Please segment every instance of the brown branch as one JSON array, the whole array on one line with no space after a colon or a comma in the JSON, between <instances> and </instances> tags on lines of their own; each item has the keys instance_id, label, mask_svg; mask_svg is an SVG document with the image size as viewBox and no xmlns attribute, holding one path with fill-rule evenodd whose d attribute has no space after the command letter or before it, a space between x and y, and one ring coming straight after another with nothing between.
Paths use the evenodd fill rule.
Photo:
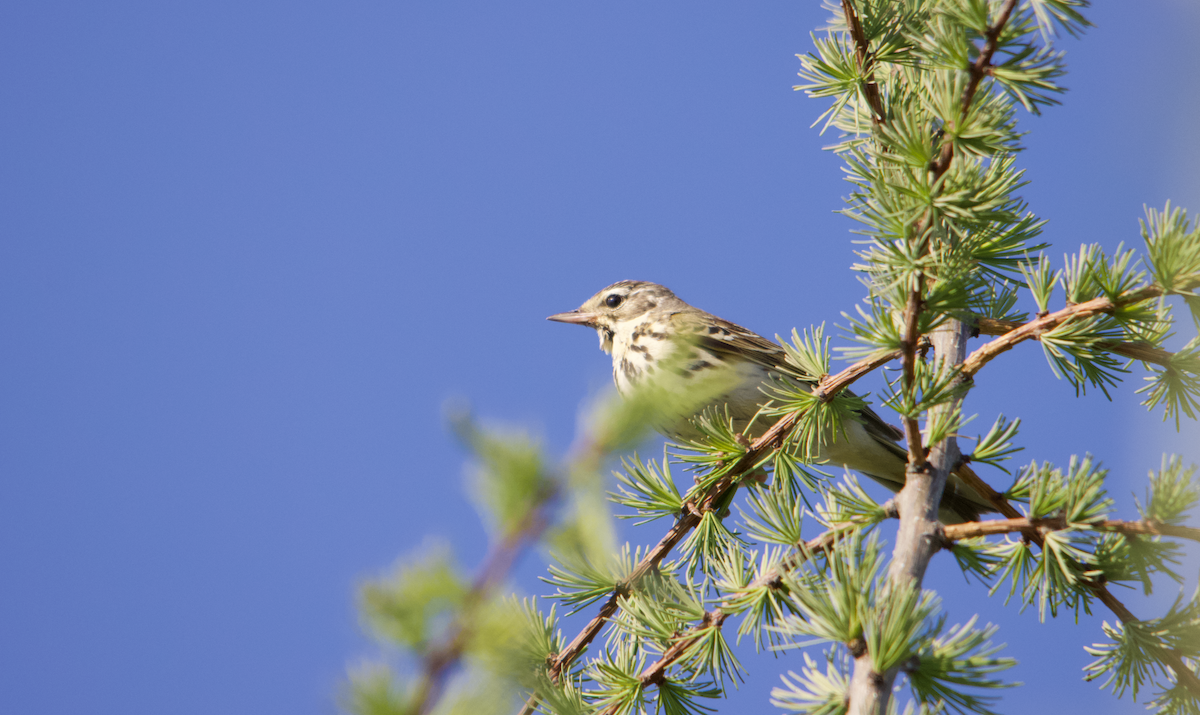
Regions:
<instances>
[{"instance_id":1,"label":"brown branch","mask_svg":"<svg viewBox=\"0 0 1200 715\"><path fill-rule=\"evenodd\" d=\"M1188 539L1195 541L1200 541L1200 529L1191 527L1172 525L1146 520L1134 521L1112 520L1105 520L1092 527L1108 531L1112 531L1129 535L1157 535Z\"/></svg>"},{"instance_id":2,"label":"brown branch","mask_svg":"<svg viewBox=\"0 0 1200 715\"><path fill-rule=\"evenodd\" d=\"M678 520L656 546L648 552L633 570L628 578L619 583L599 611L564 649L553 658L548 667L551 679L557 681L563 672L588 646L620 606L620 600L638 580L657 567L670 552L700 521L704 513L711 510L728 495L729 490L735 488L741 476L755 468L768 453L779 448L795 425L800 415L793 413L782 418L751 444L725 476L720 479L696 499L685 502ZM835 375L822 377L811 391L823 402L829 402L839 393L857 380L900 356L900 351L892 351L859 361ZM533 692L527 700L519 715L530 715L536 709L537 694Z\"/></svg>"},{"instance_id":3,"label":"brown branch","mask_svg":"<svg viewBox=\"0 0 1200 715\"><path fill-rule=\"evenodd\" d=\"M1161 287L1151 285L1128 293L1114 301L1107 297L1100 297L1064 308L1058 311L1041 316L1010 331L976 349L963 364L962 369L963 375L972 376L994 358L1026 340L1039 339L1043 333L1071 320L1081 320L1099 314L1108 313L1118 308L1136 304L1163 295Z\"/></svg>"},{"instance_id":4,"label":"brown branch","mask_svg":"<svg viewBox=\"0 0 1200 715\"><path fill-rule=\"evenodd\" d=\"M992 59L999 45L999 38L1017 3L1017 0L1007 0L1001 9L996 21L990 26L985 34L985 43L975 62L968 67L969 77L961 99L960 118L966 119L971 103L984 77L990 74ZM952 142L944 142L938 157L930 167L935 182L942 177L949 168L953 158L954 147Z\"/></svg>"},{"instance_id":5,"label":"brown branch","mask_svg":"<svg viewBox=\"0 0 1200 715\"><path fill-rule=\"evenodd\" d=\"M1063 517L1055 517L1031 519L1026 517L979 521L944 526L943 531L947 540L951 541L982 536L1019 532L1033 533L1042 530L1061 530L1070 526ZM1075 525L1098 531L1107 531L1130 535L1171 536L1200 542L1200 529L1189 527L1172 525L1146 520L1133 521L1117 520L1102 520L1100 521Z\"/></svg>"},{"instance_id":6,"label":"brown branch","mask_svg":"<svg viewBox=\"0 0 1200 715\"><path fill-rule=\"evenodd\" d=\"M927 462L916 418L906 418L904 423L909 455L905 486L896 498L901 518L887 583L919 588L927 565L937 547L940 524L936 515L947 477L959 460L957 441L952 435L938 444L931 444ZM886 711L897 669L882 673L874 672L869 653L864 653L856 657L848 693L850 715L867 715ZM969 78L961 99L960 121L965 120L980 84L991 68L991 61L999 45L999 38L1018 1L1006 0L994 22L987 28L984 45L976 60L969 68ZM902 348L904 367L904 390L915 391L914 381L919 319L923 307L924 274L918 274L907 301L905 313L905 332ZM944 364L957 366L965 362L968 331L961 322L949 321L935 341L935 353ZM932 184L936 187L949 169L954 157L954 142L945 141L938 156L930 166ZM927 212L914 227L914 236L920 241L932 226L932 212ZM931 413L955 408L964 399L961 394L952 404L936 407ZM959 379L970 379L964 373Z\"/></svg>"},{"instance_id":7,"label":"brown branch","mask_svg":"<svg viewBox=\"0 0 1200 715\"><path fill-rule=\"evenodd\" d=\"M878 85L875 80L871 53L869 49L869 43L864 32L859 18L851 0L840 0L848 30L855 44L855 52L859 70L865 75L861 83L864 95L872 111L872 120L875 125L881 125L886 118Z\"/></svg>"},{"instance_id":8,"label":"brown branch","mask_svg":"<svg viewBox=\"0 0 1200 715\"><path fill-rule=\"evenodd\" d=\"M1024 518L1004 497L993 489L964 464L956 471L956 475L979 494L988 500L1003 514L1012 520ZM1177 681L1185 686L1193 696L1200 697L1200 679L1187 665L1177 651L1164 646L1161 652L1163 658L1175 673ZM1091 592L1115 614L1125 624L1138 623L1137 619L1128 608L1111 593L1104 584L1097 581L1089 581L1086 585ZM1040 531L1035 530L1027 532L1031 540L1041 548L1045 543ZM1184 527L1171 527L1175 529L1184 529L1190 532L1198 531ZM1194 538L1182 533L1176 533L1170 535ZM1110 524L1129 523L1114 521Z\"/></svg>"},{"instance_id":9,"label":"brown branch","mask_svg":"<svg viewBox=\"0 0 1200 715\"><path fill-rule=\"evenodd\" d=\"M1169 365L1174 354L1145 342L1102 341L1096 344L1097 348L1132 359L1165 367ZM1020 322L995 319L980 316L976 318L975 325L981 334L993 336L1002 336L1025 325ZM1035 336L1031 339L1040 339L1040 336Z\"/></svg>"},{"instance_id":10,"label":"brown branch","mask_svg":"<svg viewBox=\"0 0 1200 715\"><path fill-rule=\"evenodd\" d=\"M799 552L784 559L774 568L764 573L747 585L746 590L751 590L764 587L776 588L780 585L783 574L796 568L815 554L826 552L832 548L843 535L844 531L835 527L814 538L796 545Z\"/></svg>"},{"instance_id":11,"label":"brown branch","mask_svg":"<svg viewBox=\"0 0 1200 715\"><path fill-rule=\"evenodd\" d=\"M704 635L704 631L713 628L720 629L729 614L723 610L727 604L725 604L711 612L706 612L701 622L675 641L656 662L647 667L638 677L643 687L661 684L665 679L667 669L685 655L688 650ZM798 552L787 558L774 568L763 574L747 585L746 590L763 587L778 588L785 572L794 569L813 555L827 551L834 546L844 530L832 529L813 539L797 544ZM621 708L621 703L615 703L603 711L604 715L615 715Z\"/></svg>"},{"instance_id":12,"label":"brown branch","mask_svg":"<svg viewBox=\"0 0 1200 715\"><path fill-rule=\"evenodd\" d=\"M693 645L704 636L704 631L721 628L728 616L720 607L705 613L701 623L692 628L685 634L676 639L657 661L647 667L638 677L642 687L661 684L666 678L666 672L668 668L682 658ZM602 711L600 715L617 715L626 704L618 700Z\"/></svg>"},{"instance_id":13,"label":"brown branch","mask_svg":"<svg viewBox=\"0 0 1200 715\"><path fill-rule=\"evenodd\" d=\"M557 494L557 489L547 489L541 494L522 527L511 532L489 553L465 596L459 613L450 630L451 634L443 643L426 653L422 660L422 671L417 680L409 707L409 711L423 715L431 711L436 705L451 669L460 660L468 640L471 615L497 585L506 578L516 558L527 544L537 540L550 523L544 509Z\"/></svg>"}]
</instances>

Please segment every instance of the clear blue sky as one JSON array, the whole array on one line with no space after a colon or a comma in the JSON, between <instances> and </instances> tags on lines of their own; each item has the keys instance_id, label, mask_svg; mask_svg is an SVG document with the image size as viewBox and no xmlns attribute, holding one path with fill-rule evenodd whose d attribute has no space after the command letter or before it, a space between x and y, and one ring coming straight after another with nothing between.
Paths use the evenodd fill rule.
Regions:
<instances>
[{"instance_id":1,"label":"clear blue sky","mask_svg":"<svg viewBox=\"0 0 1200 715\"><path fill-rule=\"evenodd\" d=\"M467 396L484 418L530 425L559 454L570 440L580 403L608 387L610 366L590 333L544 320L619 278L656 279L699 306L768 335L836 320L859 298L847 220L834 214L848 188L811 124L824 105L792 91L798 63L823 15L818 2L65 3L48 1L7 4L0 20L0 375L0 712L51 714L331 713L346 664L378 650L358 629L353 587L435 533L450 542L466 565L481 559L487 538L463 489L463 455L440 418L445 399ZM1103 4L1091 13L1098 27L1069 49L1068 104L1027 123L1028 201L1049 222L1056 255L1089 241L1137 243L1142 204L1178 203L1200 212L1200 51L1200 9L1187 0ZM1107 402L1055 381L1036 346L1022 347L982 375L968 405L988 423L997 411L1025 418L1026 458L1058 459L1091 449L1114 470L1112 491L1126 507L1165 448L1200 454L1195 425L1178 436L1136 406L1136 378ZM980 611L1022 662L1006 711L1142 712L1080 680L1084 644L1099 639L1099 618L1045 625L966 587L944 556L930 574L958 621ZM778 673L797 662L766 658L736 697L743 712L764 712ZM540 594L540 556L521 562L516 587ZM1137 614L1156 616L1175 593L1169 588L1149 600L1125 594ZM638 544L656 540L657 525L628 535Z\"/></svg>"}]
</instances>

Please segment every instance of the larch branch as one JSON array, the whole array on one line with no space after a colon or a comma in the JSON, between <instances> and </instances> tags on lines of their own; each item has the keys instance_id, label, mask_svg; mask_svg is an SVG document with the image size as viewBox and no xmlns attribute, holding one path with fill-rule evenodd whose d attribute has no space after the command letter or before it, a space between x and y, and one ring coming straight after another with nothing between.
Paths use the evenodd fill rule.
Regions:
<instances>
[{"instance_id":1,"label":"larch branch","mask_svg":"<svg viewBox=\"0 0 1200 715\"><path fill-rule=\"evenodd\" d=\"M974 351L963 364L962 371L965 376L973 376L985 365L999 355L1010 350L1023 341L1040 338L1042 334L1072 320L1080 320L1099 314L1108 313L1118 308L1137 304L1162 295L1164 291L1158 286L1150 285L1128 293L1114 300L1103 296L1087 301L1069 306L1058 311L1041 316L1010 331L983 345Z\"/></svg>"},{"instance_id":2,"label":"larch branch","mask_svg":"<svg viewBox=\"0 0 1200 715\"><path fill-rule=\"evenodd\" d=\"M956 470L956 475L970 487L990 502L1011 521L1024 518L1007 500L976 475L965 463ZM1200 698L1200 679L1187 665L1177 651L1164 646L1162 656L1175 674L1177 681L1185 686L1193 696ZM1096 581L1089 581L1086 587L1125 624L1139 622L1132 612L1110 592L1104 584ZM1031 540L1041 548L1044 544L1044 539L1039 530L1027 531ZM1172 535L1193 538L1178 532ZM1172 527L1176 529L1186 529L1186 527Z\"/></svg>"},{"instance_id":3,"label":"larch branch","mask_svg":"<svg viewBox=\"0 0 1200 715\"><path fill-rule=\"evenodd\" d=\"M862 91L872 111L872 122L877 125L882 124L886 118L878 85L875 80L872 55L870 51L869 44L852 0L840 0L847 27L855 46L855 53L859 71L864 75L861 83Z\"/></svg>"},{"instance_id":4,"label":"larch branch","mask_svg":"<svg viewBox=\"0 0 1200 715\"><path fill-rule=\"evenodd\" d=\"M1097 344L1097 348L1132 359L1165 367L1169 365L1174 354L1145 342L1102 341ZM982 317L977 317L975 324L981 334L992 336L1001 336L1022 327L1025 323ZM1035 335L1031 339L1039 339L1041 335Z\"/></svg>"},{"instance_id":5,"label":"larch branch","mask_svg":"<svg viewBox=\"0 0 1200 715\"><path fill-rule=\"evenodd\" d=\"M1107 531L1130 535L1153 536L1168 536L1200 541L1200 529L1190 527L1165 524L1148 520L1129 521L1123 520L1104 520L1071 525L1063 517L1037 518L1018 517L1005 519L988 520L949 525L942 527L947 540L952 541L969 538L1018 532L1031 533L1043 530L1061 530L1073 526L1099 531Z\"/></svg>"},{"instance_id":6,"label":"larch branch","mask_svg":"<svg viewBox=\"0 0 1200 715\"><path fill-rule=\"evenodd\" d=\"M551 678L556 681L570 664L581 655L619 608L621 599L639 580L658 566L681 540L700 523L703 514L714 509L737 485L741 477L751 471L772 451L780 448L800 417L796 412L780 419L762 435L753 441L725 476L716 482L697 499L685 502L679 518L667 533L639 562L628 577L617 586L598 612L566 647L552 659L548 666ZM824 402L828 402L857 380L900 356L900 351L891 351L859 361L835 375L822 377L813 388L813 394ZM537 707L537 693L532 693L519 715L530 715Z\"/></svg>"},{"instance_id":7,"label":"larch branch","mask_svg":"<svg viewBox=\"0 0 1200 715\"><path fill-rule=\"evenodd\" d=\"M647 667L638 677L643 688L653 685L659 685L665 680L667 669L684 657L693 645L705 636L705 631L720 629L728 616L722 609L718 608L710 612L706 612L701 622L674 641L658 660ZM626 704L618 701L602 711L602 715L615 715L623 710Z\"/></svg>"}]
</instances>

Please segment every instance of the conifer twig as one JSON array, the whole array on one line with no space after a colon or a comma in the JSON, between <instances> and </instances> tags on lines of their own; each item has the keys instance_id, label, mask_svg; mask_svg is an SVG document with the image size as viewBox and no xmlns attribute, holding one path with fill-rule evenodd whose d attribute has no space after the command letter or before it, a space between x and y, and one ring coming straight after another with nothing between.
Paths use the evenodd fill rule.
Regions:
<instances>
[{"instance_id":1,"label":"conifer twig","mask_svg":"<svg viewBox=\"0 0 1200 715\"><path fill-rule=\"evenodd\" d=\"M860 72L866 73L861 82L863 93L872 111L872 120L874 124L878 125L883 123L886 118L878 85L875 80L871 54L869 50L869 43L866 37L856 10L851 0L841 0L843 13L848 30L855 44L855 53Z\"/></svg>"},{"instance_id":2,"label":"conifer twig","mask_svg":"<svg viewBox=\"0 0 1200 715\"><path fill-rule=\"evenodd\" d=\"M947 478L959 458L957 442L953 434L930 446L927 461L916 416L904 416L909 455L905 486L896 498L901 518L887 580L889 585L919 588L927 565L937 547L935 538L940 525L937 518L937 510ZM847 695L850 715L872 715L886 711L897 669L893 668L884 673L875 672L870 653L865 652L856 656ZM918 270L913 277L904 312L905 328L901 343L903 358L903 388L910 397L915 397L915 367L920 315L924 307L925 273ZM987 29L984 43L975 62L968 67L969 77L961 98L960 121L967 118L971 104L999 46L999 39L1018 1L1006 0L995 20ZM935 343L935 353L943 364L957 366L965 361L967 332L962 322L952 320L940 330ZM931 185L937 186L950 167L954 156L954 142L946 141L929 167ZM928 210L913 226L908 242L917 241L921 256L927 253L926 234L932 227L932 214ZM955 410L963 398L961 394L949 403L935 407L930 413Z\"/></svg>"},{"instance_id":3,"label":"conifer twig","mask_svg":"<svg viewBox=\"0 0 1200 715\"><path fill-rule=\"evenodd\" d=\"M1061 517L1035 518L1018 517L1014 518L978 521L943 526L943 531L947 540L952 541L981 536L994 535L1018 532L1030 533L1042 530L1060 530L1073 526ZM1190 527L1165 524L1148 520L1127 521L1123 520L1103 520L1079 525L1096 531L1107 531L1130 535L1168 536L1200 541L1200 529Z\"/></svg>"},{"instance_id":4,"label":"conifer twig","mask_svg":"<svg viewBox=\"0 0 1200 715\"><path fill-rule=\"evenodd\" d=\"M1026 340L1039 339L1042 334L1070 320L1080 320L1099 314L1108 313L1118 308L1143 302L1162 295L1163 291L1159 286L1149 285L1124 295L1115 300L1102 296L1080 303L1068 306L1060 310L1039 317L1005 333L975 350L962 365L962 373L968 377L978 373L980 369L994 358Z\"/></svg>"},{"instance_id":5,"label":"conifer twig","mask_svg":"<svg viewBox=\"0 0 1200 715\"><path fill-rule=\"evenodd\" d=\"M659 659L647 667L638 676L642 689L652 685L659 685L665 681L668 668L684 657L692 646L703 637L703 632L712 629L720 629L728 616L720 607L705 613L700 623L678 638L667 648ZM618 715L626 704L618 700L602 711L600 715Z\"/></svg>"},{"instance_id":6,"label":"conifer twig","mask_svg":"<svg viewBox=\"0 0 1200 715\"><path fill-rule=\"evenodd\" d=\"M527 545L537 540L550 524L545 509L558 492L549 488L542 493L522 527L511 532L489 553L465 596L459 613L450 629L451 635L440 645L423 655L421 673L417 679L409 705L409 711L421 715L430 712L436 705L450 671L461 658L470 634L466 623L470 621L469 614L482 603L495 586L506 578L516 558Z\"/></svg>"},{"instance_id":7,"label":"conifer twig","mask_svg":"<svg viewBox=\"0 0 1200 715\"><path fill-rule=\"evenodd\" d=\"M975 62L971 63L968 69L968 81L961 98L961 117L965 119L976 92L984 77L988 75L991 69L991 61L999 45L999 38L1017 4L1017 0L1006 0L999 13L995 22L990 26L985 34L985 42ZM946 142L930 168L936 181L948 170L953 158L954 147L952 142Z\"/></svg>"},{"instance_id":8,"label":"conifer twig","mask_svg":"<svg viewBox=\"0 0 1200 715\"><path fill-rule=\"evenodd\" d=\"M735 488L740 477L755 468L768 453L780 447L799 419L799 414L793 413L783 417L752 443L726 475L716 482L697 499L685 502L678 520L657 544L638 563L627 578L620 582L598 612L563 650L556 654L548 665L549 675L556 682L565 669L582 653L619 608L621 600L640 579L657 567L683 538L700 523L703 515L726 497L730 489ZM813 394L824 403L830 401L839 393L857 380L900 356L900 351L890 351L857 362L833 376L823 376L813 388ZM536 709L537 694L533 692L527 700L519 715L530 715Z\"/></svg>"},{"instance_id":9,"label":"conifer twig","mask_svg":"<svg viewBox=\"0 0 1200 715\"><path fill-rule=\"evenodd\" d=\"M954 473L977 493L990 502L1011 521L1025 518L1000 494L980 478L964 463ZM1200 698L1200 679L1184 661L1178 652L1165 646L1160 654L1176 675L1177 682L1183 684L1194 697ZM1113 595L1104 584L1096 581L1087 581L1087 588L1125 624L1140 622L1126 606ZM1027 531L1031 540L1042 549L1045 540L1039 530ZM1186 529L1186 527L1173 527L1179 529ZM1194 538L1190 535L1183 538Z\"/></svg>"},{"instance_id":10,"label":"conifer twig","mask_svg":"<svg viewBox=\"0 0 1200 715\"><path fill-rule=\"evenodd\" d=\"M1173 353L1144 342L1102 341L1096 344L1098 348L1110 352L1132 359L1165 367L1169 365ZM992 336L1001 336L1023 327L1025 323L982 317L977 317L975 324L981 334ZM1040 332L1029 339L1040 340Z\"/></svg>"}]
</instances>

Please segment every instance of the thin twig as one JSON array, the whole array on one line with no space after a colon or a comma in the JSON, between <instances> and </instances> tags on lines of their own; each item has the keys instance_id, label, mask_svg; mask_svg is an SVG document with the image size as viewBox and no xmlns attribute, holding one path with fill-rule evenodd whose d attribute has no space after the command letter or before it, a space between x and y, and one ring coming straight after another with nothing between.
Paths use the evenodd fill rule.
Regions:
<instances>
[{"instance_id":1,"label":"thin twig","mask_svg":"<svg viewBox=\"0 0 1200 715\"><path fill-rule=\"evenodd\" d=\"M516 558L526 545L537 540L549 525L546 508L556 495L558 490L547 489L540 497L522 527L509 533L488 555L465 596L459 614L450 630L452 634L440 645L427 652L422 659L422 671L417 680L409 707L410 711L424 715L436 706L450 671L461 657L469 636L467 623L471 620L470 615L485 599L494 588L507 577Z\"/></svg>"},{"instance_id":2,"label":"thin twig","mask_svg":"<svg viewBox=\"0 0 1200 715\"><path fill-rule=\"evenodd\" d=\"M845 533L845 529L840 529L835 527L814 538L796 545L798 549L796 553L784 559L775 567L759 575L759 577L750 582L744 590L752 590L764 587L777 587L781 582L783 574L798 567L812 556L829 551Z\"/></svg>"},{"instance_id":3,"label":"thin twig","mask_svg":"<svg viewBox=\"0 0 1200 715\"><path fill-rule=\"evenodd\" d=\"M976 349L962 365L962 373L966 376L972 376L993 359L1023 341L1033 339L1040 339L1042 334L1070 320L1080 320L1099 314L1108 313L1120 307L1132 305L1163 295L1161 287L1150 285L1123 295L1115 301L1107 297L1101 297L1069 306L1058 311L1041 316L1010 331Z\"/></svg>"},{"instance_id":4,"label":"thin twig","mask_svg":"<svg viewBox=\"0 0 1200 715\"><path fill-rule=\"evenodd\" d=\"M861 83L863 92L872 111L872 122L877 125L882 124L886 118L878 85L875 80L873 63L868 41L866 37L857 13L851 0L841 0L842 8L848 30L855 44L855 53L859 69L864 75Z\"/></svg>"},{"instance_id":5,"label":"thin twig","mask_svg":"<svg viewBox=\"0 0 1200 715\"><path fill-rule=\"evenodd\" d=\"M657 661L647 667L638 677L643 688L653 685L660 685L666 678L668 668L680 660L697 641L704 637L704 632L713 629L720 629L728 616L720 607L710 612L705 612L701 622L673 642ZM602 711L602 715L615 715L623 710L625 704L619 700Z\"/></svg>"},{"instance_id":6,"label":"thin twig","mask_svg":"<svg viewBox=\"0 0 1200 715\"><path fill-rule=\"evenodd\" d=\"M943 526L946 539L950 541L983 536L1019 532L1037 532L1042 529L1051 530L1061 530L1073 526L1099 531L1107 531L1130 535L1145 535L1168 536L1200 541L1200 529L1190 527L1170 525L1146 520L1133 521L1119 520L1104 520L1079 524L1070 524L1062 517L1038 518L1019 517L1013 518L970 522Z\"/></svg>"},{"instance_id":7,"label":"thin twig","mask_svg":"<svg viewBox=\"0 0 1200 715\"><path fill-rule=\"evenodd\" d=\"M780 419L762 435L756 439L727 473L696 499L685 502L678 520L654 548L649 551L635 567L628 578L619 583L600 610L562 651L555 655L548 666L551 679L556 681L570 664L579 657L619 608L620 601L639 580L658 566L681 540L698 525L704 513L711 510L728 495L729 490L735 488L741 476L751 471L772 451L780 448L801 415L792 413ZM835 375L822 377L813 388L813 394L823 402L829 402L839 393L857 380L900 356L900 351L891 351L859 361ZM533 692L527 700L519 715L530 715L536 709L537 694Z\"/></svg>"},{"instance_id":8,"label":"thin twig","mask_svg":"<svg viewBox=\"0 0 1200 715\"><path fill-rule=\"evenodd\" d=\"M1011 519L1023 519L1020 513L1002 496L976 475L965 463L956 470L956 475L980 495L989 501L1003 514ZM1185 686L1193 696L1200 697L1200 680L1176 650L1164 646L1161 652L1163 658L1175 673L1177 681ZM1112 610L1124 624L1138 623L1137 619L1128 608L1111 593L1104 584L1096 581L1086 581L1087 587L1099 600ZM1045 541L1040 531L1035 530L1027 532L1031 540L1042 549ZM1173 527L1177 529L1186 529L1186 527Z\"/></svg>"},{"instance_id":9,"label":"thin twig","mask_svg":"<svg viewBox=\"0 0 1200 715\"><path fill-rule=\"evenodd\" d=\"M1132 359L1165 367L1169 366L1173 353L1143 342L1102 341L1096 344L1097 348ZM1025 323L981 317L976 318L975 325L981 335L1000 336L1022 327ZM1032 339L1040 339L1040 335L1035 335Z\"/></svg>"},{"instance_id":10,"label":"thin twig","mask_svg":"<svg viewBox=\"0 0 1200 715\"><path fill-rule=\"evenodd\" d=\"M974 97L984 77L988 75L991 69L991 61L999 45L999 38L1017 3L1017 0L1007 0L1001 9L996 21L990 26L985 34L985 42L975 62L968 67L968 82L961 99L960 118L965 121ZM952 162L954 149L953 142L946 141L943 145L939 154L930 168L935 182L943 176Z\"/></svg>"},{"instance_id":11,"label":"thin twig","mask_svg":"<svg viewBox=\"0 0 1200 715\"><path fill-rule=\"evenodd\" d=\"M909 454L906 484L896 498L901 518L887 583L919 588L928 562L937 547L936 538L938 529L937 510L947 477L959 455L956 439L952 436L930 446L928 463L916 417L906 417L904 422ZM864 715L886 711L897 669L876 673L869 652L856 656L848 692L848 712L852 715ZM1006 0L995 20L986 31L984 44L975 62L968 68L969 78L961 99L959 122L965 122L978 88L991 67L991 60L999 46L999 39L1018 1ZM918 270L906 301L904 336L902 342L903 366L903 388L910 398L915 397L916 344L919 337L920 314L924 307L925 274ZM958 365L965 361L967 332L959 321L950 321L934 349L945 365ZM938 157L929 165L931 185L938 187L954 159L954 141L943 142ZM923 255L928 251L926 232L934 228L931 210L917 221L908 240L922 242L919 252ZM950 405L937 406L930 414L955 408L965 397L961 395Z\"/></svg>"}]
</instances>

